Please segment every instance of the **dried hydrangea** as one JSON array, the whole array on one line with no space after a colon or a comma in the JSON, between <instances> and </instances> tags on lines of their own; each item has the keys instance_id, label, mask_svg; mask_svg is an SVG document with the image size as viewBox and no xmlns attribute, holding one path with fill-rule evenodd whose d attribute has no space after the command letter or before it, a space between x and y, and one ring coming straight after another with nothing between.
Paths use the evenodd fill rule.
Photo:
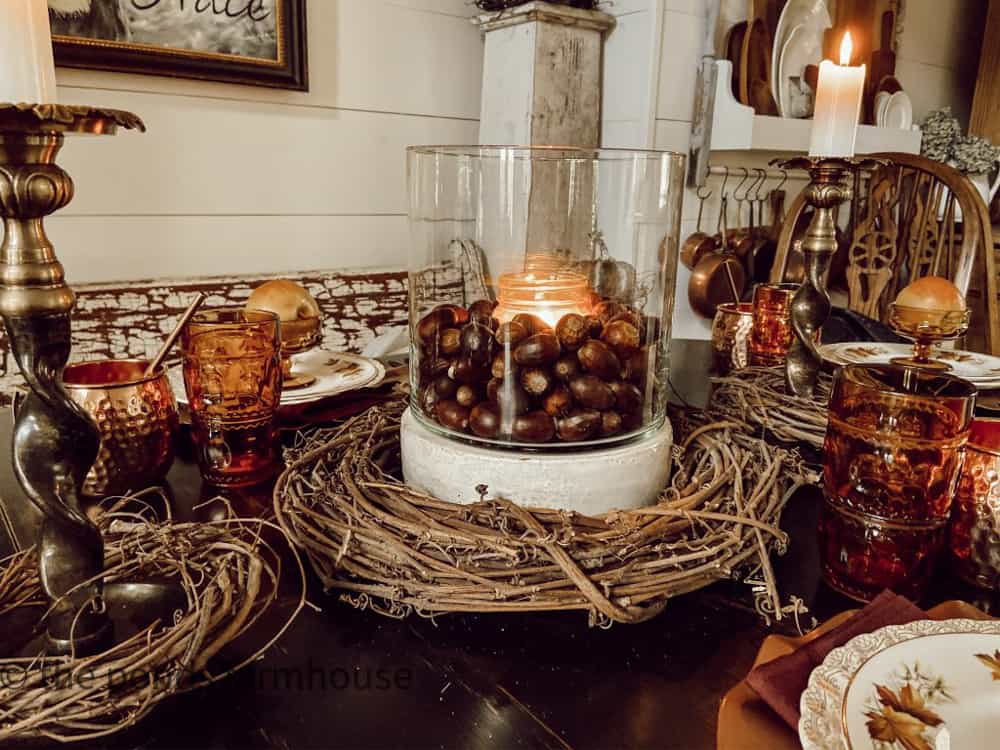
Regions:
<instances>
[{"instance_id":1,"label":"dried hydrangea","mask_svg":"<svg viewBox=\"0 0 1000 750\"><path fill-rule=\"evenodd\" d=\"M1000 158L1000 148L996 147L988 140L979 136L969 136L958 139L952 150L952 159L956 168L960 171L967 174L985 174L991 172Z\"/></svg>"},{"instance_id":2,"label":"dried hydrangea","mask_svg":"<svg viewBox=\"0 0 1000 750\"><path fill-rule=\"evenodd\" d=\"M955 142L962 137L962 131L959 121L953 116L950 106L930 113L921 125L923 133L921 154L926 157L944 163L951 159Z\"/></svg>"}]
</instances>

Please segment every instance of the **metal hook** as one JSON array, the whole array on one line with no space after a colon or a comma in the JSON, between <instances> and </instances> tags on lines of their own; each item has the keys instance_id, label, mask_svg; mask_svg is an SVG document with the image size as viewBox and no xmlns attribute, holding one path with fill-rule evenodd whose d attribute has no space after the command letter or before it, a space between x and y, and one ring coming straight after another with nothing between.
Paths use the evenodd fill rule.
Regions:
<instances>
[{"instance_id":1,"label":"metal hook","mask_svg":"<svg viewBox=\"0 0 1000 750\"><path fill-rule=\"evenodd\" d=\"M741 167L743 173L743 177L733 192L733 197L738 201L736 202L741 203L747 199L747 194L745 191L742 199L739 196L739 190L747 181L750 175L749 170L745 167Z\"/></svg>"},{"instance_id":2,"label":"metal hook","mask_svg":"<svg viewBox=\"0 0 1000 750\"><path fill-rule=\"evenodd\" d=\"M789 177L786 169L780 169L782 176L780 183L776 187L772 189L772 193L776 192L782 189L785 185Z\"/></svg>"},{"instance_id":3,"label":"metal hook","mask_svg":"<svg viewBox=\"0 0 1000 750\"><path fill-rule=\"evenodd\" d=\"M696 195L699 200L703 202L710 198L714 192L707 185L698 186L696 190ZM706 191L704 195L702 193L703 190Z\"/></svg>"},{"instance_id":4,"label":"metal hook","mask_svg":"<svg viewBox=\"0 0 1000 750\"><path fill-rule=\"evenodd\" d=\"M727 198L726 188L730 174L729 166L724 166L724 177L720 192L723 199Z\"/></svg>"},{"instance_id":5,"label":"metal hook","mask_svg":"<svg viewBox=\"0 0 1000 750\"><path fill-rule=\"evenodd\" d=\"M751 185L747 192L753 191L753 200L758 203L761 199L761 191L767 179L767 174L766 170L757 167L753 168L755 173L759 173L759 175Z\"/></svg>"}]
</instances>

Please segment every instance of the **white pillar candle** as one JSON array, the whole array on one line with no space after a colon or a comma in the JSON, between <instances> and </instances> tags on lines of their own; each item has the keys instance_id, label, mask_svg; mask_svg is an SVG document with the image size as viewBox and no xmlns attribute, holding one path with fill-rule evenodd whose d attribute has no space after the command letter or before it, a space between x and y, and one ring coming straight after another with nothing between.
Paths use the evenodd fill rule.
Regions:
<instances>
[{"instance_id":1,"label":"white pillar candle","mask_svg":"<svg viewBox=\"0 0 1000 750\"><path fill-rule=\"evenodd\" d=\"M27 103L56 103L56 86L47 0L0 0L0 102Z\"/></svg>"},{"instance_id":2,"label":"white pillar candle","mask_svg":"<svg viewBox=\"0 0 1000 750\"><path fill-rule=\"evenodd\" d=\"M829 60L823 60L820 66L809 154L816 157L852 157L855 152L855 141L861 107L865 76L865 66L852 67L848 65L852 50L850 34L846 33L841 48L841 64L837 65Z\"/></svg>"}]
</instances>

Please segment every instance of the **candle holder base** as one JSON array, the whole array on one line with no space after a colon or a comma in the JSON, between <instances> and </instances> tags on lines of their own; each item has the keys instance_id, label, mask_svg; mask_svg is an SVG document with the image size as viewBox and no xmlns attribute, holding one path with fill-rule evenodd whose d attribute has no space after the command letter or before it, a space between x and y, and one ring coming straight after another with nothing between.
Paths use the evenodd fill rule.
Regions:
<instances>
[{"instance_id":1,"label":"candle holder base","mask_svg":"<svg viewBox=\"0 0 1000 750\"><path fill-rule=\"evenodd\" d=\"M104 547L101 535L81 506L81 485L97 455L100 439L96 426L65 390L61 378L71 350L71 313L75 299L43 226L44 218L70 203L74 193L72 178L54 162L68 132L110 136L120 128L145 130L142 120L129 112L84 106L0 103L0 215L4 228L0 252L0 309L12 354L30 390L17 408L13 433L13 462L16 477L42 518L36 541L41 585L49 601L48 642L50 651L84 653L101 649L114 637L103 588ZM11 516L25 517L29 509L11 508Z\"/></svg>"}]
</instances>

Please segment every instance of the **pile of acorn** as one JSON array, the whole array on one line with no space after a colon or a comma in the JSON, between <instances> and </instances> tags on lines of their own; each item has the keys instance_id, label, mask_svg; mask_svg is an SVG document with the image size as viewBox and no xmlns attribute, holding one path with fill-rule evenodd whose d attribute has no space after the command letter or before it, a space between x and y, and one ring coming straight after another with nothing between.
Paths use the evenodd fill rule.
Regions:
<instances>
[{"instance_id":1,"label":"pile of acorn","mask_svg":"<svg viewBox=\"0 0 1000 750\"><path fill-rule=\"evenodd\" d=\"M492 315L496 304L482 299L468 307L441 304L417 323L417 403L423 414L451 430L473 434L481 438L545 444L554 440L572 442L611 437L636 430L643 422L647 369L653 353L647 341L655 341L658 321L611 300L598 303L590 315L565 314L554 328L535 315L523 313L500 325Z\"/></svg>"}]
</instances>

